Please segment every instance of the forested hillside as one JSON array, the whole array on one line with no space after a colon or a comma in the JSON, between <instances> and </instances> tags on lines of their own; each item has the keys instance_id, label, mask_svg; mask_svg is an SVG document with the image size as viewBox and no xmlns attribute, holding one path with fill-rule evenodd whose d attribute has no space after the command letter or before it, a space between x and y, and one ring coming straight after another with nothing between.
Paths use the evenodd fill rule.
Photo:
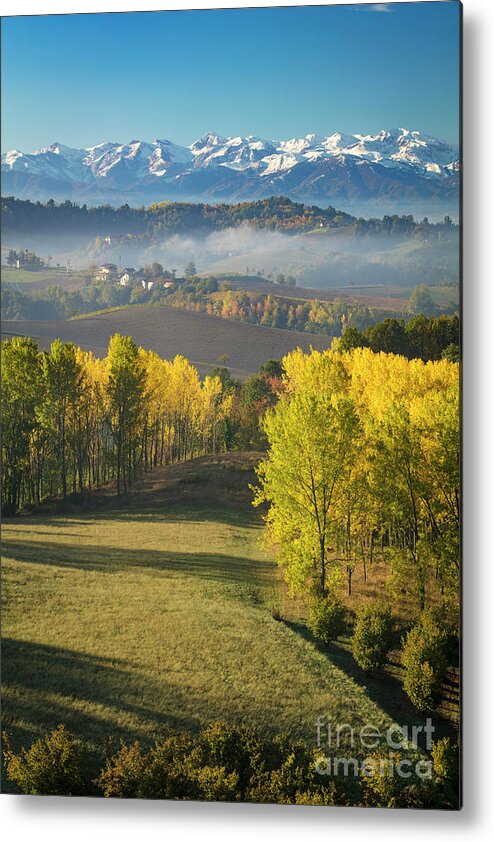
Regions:
<instances>
[{"instance_id":1,"label":"forested hillside","mask_svg":"<svg viewBox=\"0 0 494 842\"><path fill-rule=\"evenodd\" d=\"M67 201L58 204L51 200L43 204L9 197L2 199L2 223L6 232L12 231L21 232L35 231L39 234L56 230L61 234L77 232L83 234L138 234L156 232L179 233L206 233L247 223L255 227L286 230L309 230L320 227L339 227L354 223L354 217L330 207L326 209L294 202L282 197L274 197L253 202L211 205L186 202L157 202L148 207L133 208L126 204L118 208L107 205L92 207Z\"/></svg>"},{"instance_id":2,"label":"forested hillside","mask_svg":"<svg viewBox=\"0 0 494 842\"><path fill-rule=\"evenodd\" d=\"M209 204L185 202L157 202L148 207L135 208L126 204L118 208L107 205L92 207L67 201L57 204L53 200L43 203L9 197L2 198L2 224L4 232L28 233L34 231L38 235L57 232L61 235L75 233L97 235L188 233L209 233L244 224L261 229L300 232L321 229L348 229L350 233L360 236L376 234L411 236L424 232L424 225L431 235L457 228L447 216L443 223L431 224L426 220L419 222L409 215L394 215L370 220L358 219L331 206L324 208L292 201L282 196L274 196L266 199L236 204Z\"/></svg>"}]
</instances>

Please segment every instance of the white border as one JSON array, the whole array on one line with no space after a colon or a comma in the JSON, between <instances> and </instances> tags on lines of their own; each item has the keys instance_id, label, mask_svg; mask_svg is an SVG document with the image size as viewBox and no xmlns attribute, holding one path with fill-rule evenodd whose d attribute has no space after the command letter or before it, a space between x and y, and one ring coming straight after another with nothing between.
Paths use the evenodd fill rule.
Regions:
<instances>
[{"instance_id":1,"label":"white border","mask_svg":"<svg viewBox=\"0 0 494 842\"><path fill-rule=\"evenodd\" d=\"M22 0L5 0L2 4L2 15L59 14L83 12L140 11L163 10L198 9L282 6L350 5L340 0L329 3L315 1L306 3L295 0L252 0L248 2L244 0L199 0L176 0L171 2L156 0L140 0L140 2L129 0L72 0L69 10L67 0ZM361 0L361 2L376 5L370 0ZM408 2L408 0L396 0L396 2Z\"/></svg>"},{"instance_id":2,"label":"white border","mask_svg":"<svg viewBox=\"0 0 494 842\"><path fill-rule=\"evenodd\" d=\"M494 4L489 0L465 0L464 5L464 351L464 638L464 810L460 813L414 812L355 809L161 802L122 802L93 799L41 798L2 795L0 799L0 822L6 839L22 835L40 842L100 840L106 834L125 842L157 834L181 841L196 838L241 842L245 840L304 840L309 836L320 836L324 841L339 833L345 841L360 836L368 842L399 838L401 842L417 842L417 838L440 840L484 837L487 828L494 825L490 723L489 719L493 706L492 651L487 620L494 614L494 557L492 552L491 505L494 471L493 456L492 371L494 311L494 241L492 203L494 196L494 122L492 118L492 80L494 76ZM303 5L296 2L227 2L168 2L109 0L72 0L70 12L83 12L283 5ZM2 0L2 15L67 13L67 0Z\"/></svg>"}]
</instances>

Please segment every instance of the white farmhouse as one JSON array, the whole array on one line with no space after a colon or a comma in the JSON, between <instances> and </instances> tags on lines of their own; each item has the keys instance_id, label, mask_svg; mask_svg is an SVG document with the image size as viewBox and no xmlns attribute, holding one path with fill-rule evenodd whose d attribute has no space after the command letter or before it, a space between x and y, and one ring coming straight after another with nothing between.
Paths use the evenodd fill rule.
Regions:
<instances>
[{"instance_id":1,"label":"white farmhouse","mask_svg":"<svg viewBox=\"0 0 494 842\"><path fill-rule=\"evenodd\" d=\"M98 279L107 279L113 276L118 272L118 268L115 264L109 263L104 263L99 267L97 275Z\"/></svg>"}]
</instances>

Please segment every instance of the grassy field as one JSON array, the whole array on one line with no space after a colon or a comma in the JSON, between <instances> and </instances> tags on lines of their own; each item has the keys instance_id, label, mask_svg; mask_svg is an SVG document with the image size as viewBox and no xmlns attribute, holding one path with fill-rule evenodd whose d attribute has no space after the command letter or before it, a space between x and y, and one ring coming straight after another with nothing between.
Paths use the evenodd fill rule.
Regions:
<instances>
[{"instance_id":1,"label":"grassy field","mask_svg":"<svg viewBox=\"0 0 494 842\"><path fill-rule=\"evenodd\" d=\"M22 269L10 268L2 265L0 271L0 275L2 283L6 283L23 286L28 285L33 288L45 289L50 286L58 286L68 289L75 289L83 285L84 281L88 279L88 272L78 271L68 271L64 268L51 268L41 271L30 271Z\"/></svg>"},{"instance_id":2,"label":"grassy field","mask_svg":"<svg viewBox=\"0 0 494 842\"><path fill-rule=\"evenodd\" d=\"M328 649L317 646L293 605L280 623L271 616L272 595L280 589L280 575L273 559L265 554L259 543L262 526L258 513L251 508L248 486L259 454L221 455L157 470L139 483L123 505L116 507L114 498L100 491L87 509L75 508L5 521L3 533L3 727L13 735L14 745L25 744L62 721L83 741L88 764L95 763L97 748L108 733L146 742L170 729L197 729L213 720L244 721L267 733L283 732L315 742L315 718L320 714L357 728L370 723L382 729L392 721L411 723L422 722L393 676L366 677L356 665L343 641Z\"/></svg>"},{"instance_id":3,"label":"grassy field","mask_svg":"<svg viewBox=\"0 0 494 842\"><path fill-rule=\"evenodd\" d=\"M3 321L2 328L3 336L10 339L12 335L27 335L36 340L41 348L46 348L56 338L72 342L100 356L105 357L109 338L115 333L130 334L138 345L153 350L163 357L170 359L179 354L185 355L203 376L218 364L227 365L233 376L243 379L256 372L267 359L279 359L298 346L307 351L312 347L319 350L329 347L331 341L329 337L240 323L199 313L164 307L150 306L132 306L128 308L74 320L60 321Z\"/></svg>"}]
</instances>

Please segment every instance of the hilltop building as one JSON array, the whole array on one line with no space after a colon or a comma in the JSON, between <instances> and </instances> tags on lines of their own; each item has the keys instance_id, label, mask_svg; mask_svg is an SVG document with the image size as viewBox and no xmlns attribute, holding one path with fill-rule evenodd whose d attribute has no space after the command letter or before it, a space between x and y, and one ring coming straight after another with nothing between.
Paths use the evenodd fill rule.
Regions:
<instances>
[{"instance_id":1,"label":"hilltop building","mask_svg":"<svg viewBox=\"0 0 494 842\"><path fill-rule=\"evenodd\" d=\"M104 263L98 268L97 277L98 279L105 280L109 279L115 276L118 272L118 268L115 264L109 263Z\"/></svg>"},{"instance_id":2,"label":"hilltop building","mask_svg":"<svg viewBox=\"0 0 494 842\"><path fill-rule=\"evenodd\" d=\"M131 267L126 267L124 273L119 279L119 284L122 286L128 286L134 281L135 277L135 269Z\"/></svg>"}]
</instances>

